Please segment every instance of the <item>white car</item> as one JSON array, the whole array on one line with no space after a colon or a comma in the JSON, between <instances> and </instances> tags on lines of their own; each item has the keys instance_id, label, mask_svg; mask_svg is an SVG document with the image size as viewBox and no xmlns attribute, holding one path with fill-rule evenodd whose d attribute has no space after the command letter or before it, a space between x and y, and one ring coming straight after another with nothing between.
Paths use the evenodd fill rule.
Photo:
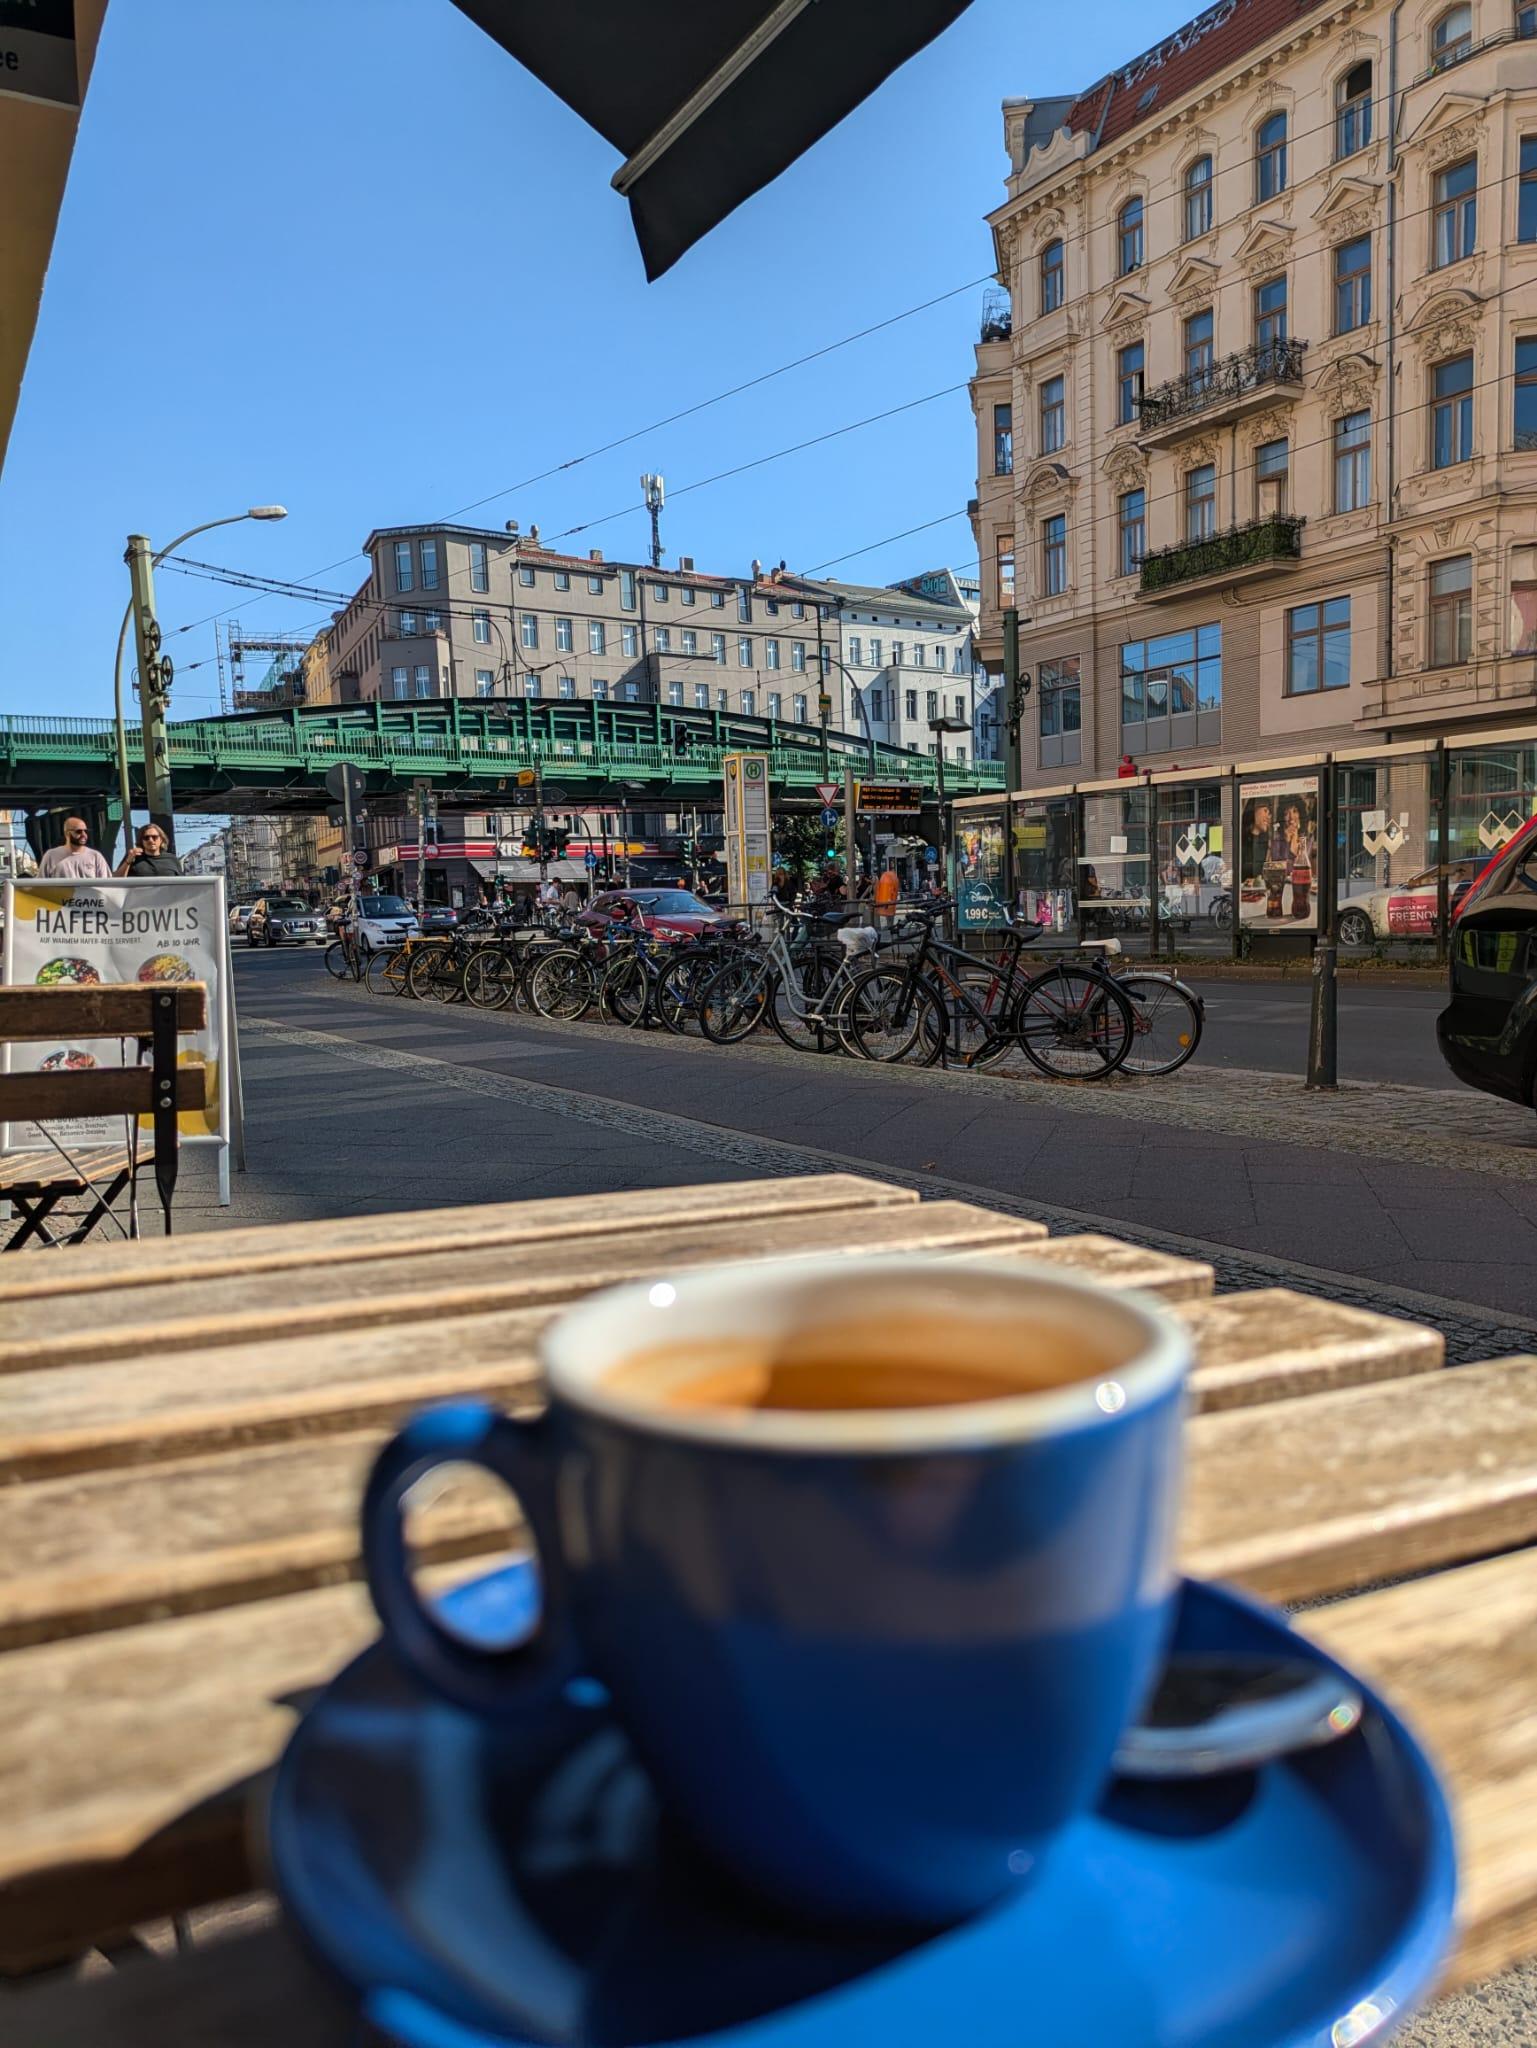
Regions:
<instances>
[{"instance_id":1,"label":"white car","mask_svg":"<svg viewBox=\"0 0 1537 2048\"><path fill-rule=\"evenodd\" d=\"M1410 877L1407 881L1347 899L1342 893L1338 914L1338 938L1345 946L1368 946L1379 940L1406 938L1435 938L1439 870L1433 866ZM1449 909L1453 909L1490 858L1486 853L1453 861L1446 864Z\"/></svg>"},{"instance_id":2,"label":"white car","mask_svg":"<svg viewBox=\"0 0 1537 2048\"><path fill-rule=\"evenodd\" d=\"M392 895L362 895L359 900L358 936L361 951L369 953L390 947L419 934L419 926L414 911L405 899Z\"/></svg>"},{"instance_id":3,"label":"white car","mask_svg":"<svg viewBox=\"0 0 1537 2048\"><path fill-rule=\"evenodd\" d=\"M230 906L228 914L228 928L232 937L245 937L251 913L255 906L255 898L251 901L235 903Z\"/></svg>"}]
</instances>

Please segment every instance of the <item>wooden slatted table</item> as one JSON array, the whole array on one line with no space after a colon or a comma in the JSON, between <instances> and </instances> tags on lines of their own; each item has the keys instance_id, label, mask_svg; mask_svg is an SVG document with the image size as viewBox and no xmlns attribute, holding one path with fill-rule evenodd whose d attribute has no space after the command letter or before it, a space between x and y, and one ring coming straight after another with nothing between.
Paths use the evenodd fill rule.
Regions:
<instances>
[{"instance_id":1,"label":"wooden slatted table","mask_svg":"<svg viewBox=\"0 0 1537 2048\"><path fill-rule=\"evenodd\" d=\"M1465 1981L1537 1949L1537 1550L1537 1358L1511 1358L1444 1374L1441 1338L1413 1324L1274 1288L1213 1299L1211 1268L1094 1236L1049 1239L1035 1224L842 1174L282 1226L119 1246L86 1246L0 1266L0 1965L0 2030L32 2043L103 2041L141 2048L284 2038L286 2048L350 2040L350 2023L273 1927L90 1983L58 1980L58 1967L149 1922L206 1909L262 1886L258 1792L307 1694L370 1638L374 1625L359 1579L355 1512L363 1473L383 1436L422 1401L475 1392L514 1406L538 1399L534 1344L560 1305L600 1284L720 1258L920 1250L1028 1258L1162 1297L1191 1327L1197 1358L1182 1547L1186 1567L1292 1601L1420 1574L1317 1610L1301 1624L1384 1683L1441 1753L1455 1795L1464 1861L1462 1939L1451 1981ZM501 1501L448 1485L412 1530L428 1568L461 1575L518 1540Z\"/></svg>"}]
</instances>

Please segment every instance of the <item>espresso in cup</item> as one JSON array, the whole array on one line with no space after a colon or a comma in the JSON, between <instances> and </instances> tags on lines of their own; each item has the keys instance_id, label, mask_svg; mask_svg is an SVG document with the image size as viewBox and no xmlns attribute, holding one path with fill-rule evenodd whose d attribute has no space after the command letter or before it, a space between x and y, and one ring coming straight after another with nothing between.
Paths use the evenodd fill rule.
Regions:
<instances>
[{"instance_id":1,"label":"espresso in cup","mask_svg":"<svg viewBox=\"0 0 1537 2048\"><path fill-rule=\"evenodd\" d=\"M571 1713L571 1680L596 1677L674 1825L714 1862L792 1913L924 1926L953 1921L1021 1882L1102 1792L1119 1739L1152 1689L1174 1613L1173 1543L1188 1335L1156 1305L1024 1262L916 1256L806 1258L693 1270L596 1295L556 1318L541 1340L550 1401L542 1416L512 1418L472 1402L425 1410L379 1456L364 1504L364 1552L373 1597L395 1651L430 1687L502 1723L504 1741L537 1740L547 1717ZM415 1589L400 1525L401 1498L434 1464L468 1458L499 1474L522 1502L538 1552L542 1619L526 1643L493 1652L451 1635Z\"/></svg>"}]
</instances>

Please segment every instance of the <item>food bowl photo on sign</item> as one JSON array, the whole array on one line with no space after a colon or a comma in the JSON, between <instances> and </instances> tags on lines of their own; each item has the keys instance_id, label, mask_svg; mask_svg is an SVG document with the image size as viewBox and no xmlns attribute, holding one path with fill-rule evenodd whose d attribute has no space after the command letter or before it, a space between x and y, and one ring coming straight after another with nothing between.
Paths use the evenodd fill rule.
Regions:
<instances>
[{"instance_id":1,"label":"food bowl photo on sign","mask_svg":"<svg viewBox=\"0 0 1537 2048\"><path fill-rule=\"evenodd\" d=\"M167 981L172 982L189 982L197 978L192 964L183 956L168 952L151 956L142 962L137 971L137 979L141 982Z\"/></svg>"},{"instance_id":2,"label":"food bowl photo on sign","mask_svg":"<svg viewBox=\"0 0 1537 2048\"><path fill-rule=\"evenodd\" d=\"M39 1072L72 1071L94 1069L98 1063L90 1053L76 1048L61 1048L45 1057L40 1063Z\"/></svg>"},{"instance_id":3,"label":"food bowl photo on sign","mask_svg":"<svg viewBox=\"0 0 1537 2048\"><path fill-rule=\"evenodd\" d=\"M38 971L35 978L36 985L85 984L100 984L101 975L90 962L78 957L59 957L46 962Z\"/></svg>"}]
</instances>

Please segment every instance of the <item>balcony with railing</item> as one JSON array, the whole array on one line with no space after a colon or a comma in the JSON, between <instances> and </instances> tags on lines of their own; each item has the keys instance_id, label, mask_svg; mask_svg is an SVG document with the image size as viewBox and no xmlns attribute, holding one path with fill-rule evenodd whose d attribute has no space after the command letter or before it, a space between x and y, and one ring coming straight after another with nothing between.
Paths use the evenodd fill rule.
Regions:
<instances>
[{"instance_id":1,"label":"balcony with railing","mask_svg":"<svg viewBox=\"0 0 1537 2048\"><path fill-rule=\"evenodd\" d=\"M1191 589L1212 582L1245 582L1294 567L1300 560L1303 517L1278 514L1149 553L1141 560L1140 595L1153 600L1182 597Z\"/></svg>"},{"instance_id":2,"label":"balcony with railing","mask_svg":"<svg viewBox=\"0 0 1537 2048\"><path fill-rule=\"evenodd\" d=\"M1306 341L1286 339L1255 345L1144 391L1138 405L1139 438L1144 446L1159 447L1210 425L1234 421L1301 387Z\"/></svg>"}]
</instances>

